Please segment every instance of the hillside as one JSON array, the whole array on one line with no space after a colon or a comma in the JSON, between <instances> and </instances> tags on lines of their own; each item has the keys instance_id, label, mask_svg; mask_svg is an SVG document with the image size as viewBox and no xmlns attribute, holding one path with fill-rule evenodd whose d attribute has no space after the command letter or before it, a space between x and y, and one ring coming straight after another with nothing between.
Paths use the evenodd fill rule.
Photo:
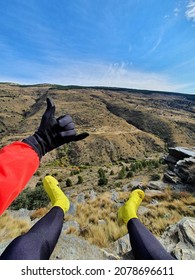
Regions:
<instances>
[{"instance_id":1,"label":"hillside","mask_svg":"<svg viewBox=\"0 0 195 280\"><path fill-rule=\"evenodd\" d=\"M164 153L166 147L179 145L189 147L194 146L195 140L195 121L194 117L195 107L195 96L182 94L112 88L95 88L51 85L45 84L41 85L25 86L13 84L0 83L0 102L1 106L0 117L1 145L4 145L16 139L20 139L32 133L36 129L39 124L41 116L45 109L46 103L46 97L49 96L53 99L56 105L56 116L67 113L71 114L77 127L78 132L86 131L91 134L85 141L69 144L69 159L72 164L85 164L94 165L140 158L149 157L160 153Z\"/></svg>"},{"instance_id":2,"label":"hillside","mask_svg":"<svg viewBox=\"0 0 195 280\"><path fill-rule=\"evenodd\" d=\"M78 250L83 251L83 246L88 246L85 240L100 248L109 248L116 245L122 248L120 238L126 237L125 245L129 249L129 242L126 227L118 224L117 210L128 198L133 186L140 184L145 188L146 195L139 212L140 218L150 231L159 238L166 228L177 223L185 217L195 217L195 209L194 185L190 184L190 193L187 185L183 184L169 172L165 174L173 183L164 181L164 175L168 166L162 162L162 157L167 155L169 147L180 146L191 148L195 146L195 96L176 93L158 92L116 88L84 87L51 85L47 84L26 86L14 84L0 83L0 121L1 147L15 140L20 140L33 133L38 126L42 115L46 107L46 98L51 96L56 106L56 117L68 113L73 117L78 133L86 131L90 134L85 140L60 147L43 157L39 168L28 184L26 188L10 207L0 218L0 251L4 249L10 240L28 230L36 220L43 216L50 208L49 201L42 187L42 178L47 174L51 174L60 182L60 186L69 198L71 202L71 207L65 219L61 237L55 258L85 258L82 254L78 256L76 250L73 256L64 256L64 252L61 248L65 248L65 239L80 245ZM166 244L168 250L180 259L195 259L195 253L189 246L180 248L180 242L170 248L171 240L170 244ZM104 172L106 180L100 183L100 171ZM102 258L102 251L95 254L89 258ZM188 168L189 174L185 172L191 179L192 170ZM186 165L179 168L186 171ZM168 229L168 235L174 231ZM163 242L167 241L166 233ZM173 164L173 154L170 159Z\"/></svg>"}]
</instances>

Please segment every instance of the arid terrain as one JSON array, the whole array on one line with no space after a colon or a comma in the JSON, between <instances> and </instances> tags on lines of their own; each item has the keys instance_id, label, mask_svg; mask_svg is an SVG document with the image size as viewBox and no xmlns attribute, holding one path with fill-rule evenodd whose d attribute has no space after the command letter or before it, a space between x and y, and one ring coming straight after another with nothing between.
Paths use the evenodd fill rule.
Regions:
<instances>
[{"instance_id":1,"label":"arid terrain","mask_svg":"<svg viewBox=\"0 0 195 280\"><path fill-rule=\"evenodd\" d=\"M79 234L93 243L103 247L107 245L111 240L115 240L124 234L126 229L121 230L117 223L117 209L128 197L133 186L140 183L149 191L146 195L143 205L150 209L150 213L142 213L141 219L154 234L160 235L168 225L175 223L185 216L194 216L195 199L193 194L186 193L180 194L171 189L169 183L163 183L163 176L166 165L161 160L167 153L169 147L180 146L190 148L195 147L195 95L114 88L63 86L46 84L40 85L21 85L5 83L0 83L0 119L1 147L16 140L20 140L32 134L39 125L41 117L46 107L46 98L51 96L56 106L56 117L69 113L75 122L77 133L88 131L89 135L85 140L71 143L54 150L43 157L39 168L28 184L26 189L33 190L35 186L39 187L44 176L49 173L58 179L62 188L73 203L78 203L83 195L84 204L79 202L75 219L81 224ZM12 225L10 231L7 224L14 224L7 221L7 212L0 221L0 234L5 240L13 230ZM30 209L27 201L33 194L25 193L15 204L14 209L26 208ZM34 218L42 216L48 210L40 207L46 207L49 202L42 198L46 204L32 205L35 210ZM94 234L99 226L101 220L105 220L108 226L102 225L102 233L98 236ZM99 171L102 167L105 173L106 180L101 185ZM114 222L116 232L110 237L106 233L109 225L113 229ZM12 237L26 231L17 221L19 230ZM150 181L158 181L158 187L152 185ZM106 241L101 244L103 237L107 237ZM74 229L70 229L69 233L74 233ZM5 226L2 219L6 219ZM152 190L160 188L157 192ZM157 200L157 204L152 203Z\"/></svg>"},{"instance_id":2,"label":"arid terrain","mask_svg":"<svg viewBox=\"0 0 195 280\"><path fill-rule=\"evenodd\" d=\"M30 134L38 127L41 116L46 107L46 97L50 96L56 104L56 117L68 113L73 117L78 132L88 131L90 135L85 141L80 142L70 145L69 155L69 159L72 163L79 164L86 164L94 165L115 162L115 161L142 158L153 155L157 153L163 153L168 146L178 146L192 147L195 143L195 95L189 95L147 91L143 91L113 88L94 88L66 87L54 85L46 85L25 86L5 83L0 85L0 102L1 106L0 117L1 145L4 145L16 139L21 139Z\"/></svg>"}]
</instances>

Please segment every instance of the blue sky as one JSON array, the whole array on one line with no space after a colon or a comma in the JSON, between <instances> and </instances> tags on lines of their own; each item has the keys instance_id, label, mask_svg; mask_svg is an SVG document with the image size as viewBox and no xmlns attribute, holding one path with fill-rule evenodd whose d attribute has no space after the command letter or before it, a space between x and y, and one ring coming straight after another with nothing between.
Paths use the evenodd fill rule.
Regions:
<instances>
[{"instance_id":1,"label":"blue sky","mask_svg":"<svg viewBox=\"0 0 195 280\"><path fill-rule=\"evenodd\" d=\"M172 91L187 93L195 93L195 1L189 0L70 0L8 0L1 1L0 18L0 82L13 82L22 84L51 83L67 85L107 86Z\"/></svg>"}]
</instances>

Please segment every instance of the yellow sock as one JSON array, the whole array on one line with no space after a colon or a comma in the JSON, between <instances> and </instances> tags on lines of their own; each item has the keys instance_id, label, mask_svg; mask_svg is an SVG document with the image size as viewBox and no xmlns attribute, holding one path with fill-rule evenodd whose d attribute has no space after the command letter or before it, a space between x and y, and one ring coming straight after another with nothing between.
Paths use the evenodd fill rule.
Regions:
<instances>
[{"instance_id":1,"label":"yellow sock","mask_svg":"<svg viewBox=\"0 0 195 280\"><path fill-rule=\"evenodd\" d=\"M139 189L135 189L137 190L132 191L128 200L123 206L119 208L118 213L118 219L121 220L122 220L127 224L130 219L134 218L138 218L137 215L137 211L145 195L143 191Z\"/></svg>"},{"instance_id":2,"label":"yellow sock","mask_svg":"<svg viewBox=\"0 0 195 280\"><path fill-rule=\"evenodd\" d=\"M53 207L55 206L59 206L64 212L65 213L69 210L70 204L69 200L63 192L59 187L58 185L59 185L58 181L53 177L50 175L44 177L43 182L44 188L50 199Z\"/></svg>"}]
</instances>

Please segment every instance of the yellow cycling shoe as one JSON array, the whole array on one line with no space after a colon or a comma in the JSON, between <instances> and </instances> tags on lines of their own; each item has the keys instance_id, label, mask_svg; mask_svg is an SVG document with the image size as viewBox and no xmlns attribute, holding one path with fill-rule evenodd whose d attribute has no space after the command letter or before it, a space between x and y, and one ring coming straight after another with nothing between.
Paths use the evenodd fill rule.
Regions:
<instances>
[{"instance_id":1,"label":"yellow cycling shoe","mask_svg":"<svg viewBox=\"0 0 195 280\"><path fill-rule=\"evenodd\" d=\"M132 192L128 200L124 205L119 208L118 213L118 219L121 220L127 224L130 219L134 218L138 218L137 215L137 211L145 195L144 191L140 190L141 189L137 189L133 191Z\"/></svg>"},{"instance_id":2,"label":"yellow cycling shoe","mask_svg":"<svg viewBox=\"0 0 195 280\"><path fill-rule=\"evenodd\" d=\"M49 175L44 177L43 182L44 188L50 199L53 207L55 206L59 206L64 212L64 214L68 211L70 207L70 203L69 200L62 190L58 187L59 183L53 176Z\"/></svg>"}]
</instances>

